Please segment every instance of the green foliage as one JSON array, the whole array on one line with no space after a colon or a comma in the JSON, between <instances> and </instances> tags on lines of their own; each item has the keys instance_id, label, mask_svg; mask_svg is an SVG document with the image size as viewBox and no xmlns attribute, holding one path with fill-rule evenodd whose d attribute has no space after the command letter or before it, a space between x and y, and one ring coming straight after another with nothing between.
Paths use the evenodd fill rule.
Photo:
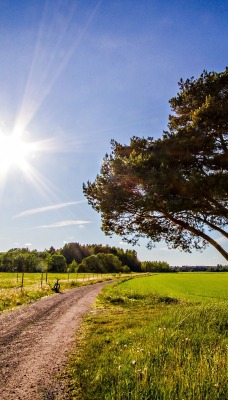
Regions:
<instances>
[{"instance_id":1,"label":"green foliage","mask_svg":"<svg viewBox=\"0 0 228 400\"><path fill-rule=\"evenodd\" d=\"M90 254L90 249L86 246L81 245L78 243L68 243L70 244L65 244L63 248L60 250L61 254L65 257L67 264L73 263L72 262L72 261L76 261L79 265L81 263L84 258L89 256Z\"/></svg>"},{"instance_id":2,"label":"green foliage","mask_svg":"<svg viewBox=\"0 0 228 400\"><path fill-rule=\"evenodd\" d=\"M108 273L108 269L101 266L95 266L97 259L93 257L90 259L90 256L95 256L99 254L105 254L117 256L122 264L128 267L126 270L137 272L141 271L141 264L137 257L136 251L127 249L125 252L122 248L111 247L107 245L96 244L86 245L83 246L78 243L70 243L65 245L64 245L63 249L60 249L59 252L64 255L68 264L73 260L77 262L77 264L83 264L80 266L80 270L87 271L92 269L87 265L85 264L92 263L91 259L94 260L94 264L93 271L98 271L107 270ZM89 257L89 261L84 262L82 261Z\"/></svg>"},{"instance_id":3,"label":"green foliage","mask_svg":"<svg viewBox=\"0 0 228 400\"><path fill-rule=\"evenodd\" d=\"M122 264L127 266L132 271L136 272L140 272L141 270L141 264L137 257L137 254L135 250L131 250L127 249L125 252L122 248L113 247L107 246L109 245L104 246L100 244L101 245L87 245L91 255L96 255L100 253L109 254L113 254L113 255L118 257Z\"/></svg>"},{"instance_id":4,"label":"green foliage","mask_svg":"<svg viewBox=\"0 0 228 400\"><path fill-rule=\"evenodd\" d=\"M101 213L102 219L102 229L108 236L114 233L122 236L124 240L134 244L141 237L149 237L149 246L164 239L169 246L189 251L194 248L200 250L210 243L228 260L228 253L207 231L215 231L227 239L228 201L228 133L227 113L228 105L228 69L221 73L209 73L205 72L197 79L193 78L179 83L180 92L170 102L172 109L172 113L169 117L169 131L165 132L162 139L154 140L150 137L146 138L133 137L128 145L122 145L113 140L111 154L105 156L100 173L93 183L89 182L83 185L83 191L89 202L95 210Z\"/></svg>"},{"instance_id":5,"label":"green foliage","mask_svg":"<svg viewBox=\"0 0 228 400\"><path fill-rule=\"evenodd\" d=\"M68 272L77 272L78 270L78 265L76 261L74 259L70 264L68 268Z\"/></svg>"},{"instance_id":6,"label":"green foliage","mask_svg":"<svg viewBox=\"0 0 228 400\"><path fill-rule=\"evenodd\" d=\"M227 325L227 302L190 303L190 299L177 301L176 297L170 297L153 293L152 281L155 276L149 278L151 290L147 292L137 291L137 283L141 278L128 280L120 284L106 287L99 297L96 310L90 314L84 324L80 342L77 346L68 369L70 398L77 400L103 399L108 400L130 400L134 399L181 400L205 399L210 400L226 400L228 396L228 363L227 350L228 346ZM167 274L167 279L175 279L178 274ZM206 296L208 287L205 281L204 293Z\"/></svg>"},{"instance_id":7,"label":"green foliage","mask_svg":"<svg viewBox=\"0 0 228 400\"><path fill-rule=\"evenodd\" d=\"M216 272L228 272L228 265L225 266L218 264L216 267L211 269L212 273L213 271Z\"/></svg>"},{"instance_id":8,"label":"green foliage","mask_svg":"<svg viewBox=\"0 0 228 400\"><path fill-rule=\"evenodd\" d=\"M144 261L146 262L142 262L142 270L145 272L173 272L174 270L170 267L168 263L163 261Z\"/></svg>"},{"instance_id":9,"label":"green foliage","mask_svg":"<svg viewBox=\"0 0 228 400\"><path fill-rule=\"evenodd\" d=\"M4 253L0 253L0 272L11 272L15 271L20 272L41 272L50 271L63 272L67 271L72 272L76 272L80 263L89 256L101 254L100 256L101 264L103 263L102 254L108 254L117 257L120 263L118 267L118 262L115 257L113 260L114 266L110 270L110 266L101 266L94 269L94 271L109 271L109 270L126 272L133 271L137 272L141 271L141 264L137 257L136 251L127 249L126 251L120 248L93 244L91 245L81 245L78 243L70 243L64 245L63 249L56 250L52 247L47 251L39 252L35 250L31 251L28 249L12 249ZM125 266L124 268L120 268L120 264Z\"/></svg>"},{"instance_id":10,"label":"green foliage","mask_svg":"<svg viewBox=\"0 0 228 400\"><path fill-rule=\"evenodd\" d=\"M38 263L38 256L36 251L30 252L29 249L25 248L20 249L16 248L12 249L7 252L2 254L1 256L0 263L0 271L11 271L26 272L30 272L35 271Z\"/></svg>"},{"instance_id":11,"label":"green foliage","mask_svg":"<svg viewBox=\"0 0 228 400\"><path fill-rule=\"evenodd\" d=\"M50 264L49 267L49 271L52 272L65 272L67 268L66 260L64 256L61 254L53 254L51 258Z\"/></svg>"},{"instance_id":12,"label":"green foliage","mask_svg":"<svg viewBox=\"0 0 228 400\"><path fill-rule=\"evenodd\" d=\"M97 255L92 255L84 259L80 265L79 266L78 271L81 272L95 272L95 273L99 272L103 273L116 272L124 272L124 270L123 266L118 257L111 254L98 253Z\"/></svg>"}]
</instances>

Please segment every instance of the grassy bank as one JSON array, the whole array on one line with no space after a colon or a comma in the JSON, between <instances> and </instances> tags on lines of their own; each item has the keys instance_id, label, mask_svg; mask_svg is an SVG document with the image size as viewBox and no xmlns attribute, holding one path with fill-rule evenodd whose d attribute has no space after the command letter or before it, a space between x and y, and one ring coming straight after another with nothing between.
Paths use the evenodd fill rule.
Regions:
<instances>
[{"instance_id":1,"label":"grassy bank","mask_svg":"<svg viewBox=\"0 0 228 400\"><path fill-rule=\"evenodd\" d=\"M84 323L80 341L71 360L68 372L71 399L90 400L133 400L226 400L228 396L228 299L226 295L228 274L162 274L144 278L138 278L106 287L99 298L96 307ZM181 285L184 277L185 286Z\"/></svg>"}]
</instances>

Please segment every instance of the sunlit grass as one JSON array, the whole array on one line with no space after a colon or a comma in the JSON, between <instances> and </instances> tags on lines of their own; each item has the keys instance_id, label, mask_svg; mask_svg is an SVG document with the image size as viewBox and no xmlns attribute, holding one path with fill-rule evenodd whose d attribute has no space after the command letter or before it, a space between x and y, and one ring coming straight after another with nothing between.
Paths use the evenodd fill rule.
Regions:
<instances>
[{"instance_id":1,"label":"sunlit grass","mask_svg":"<svg viewBox=\"0 0 228 400\"><path fill-rule=\"evenodd\" d=\"M104 280L111 279L115 276L111 274L99 274L55 273L42 274L40 273L25 273L24 275L21 273L0 273L0 312L4 310L25 304L29 304L38 299L45 296L55 294L52 289L57 278L59 279L60 287L60 291L65 290L80 286L98 282Z\"/></svg>"},{"instance_id":2,"label":"sunlit grass","mask_svg":"<svg viewBox=\"0 0 228 400\"><path fill-rule=\"evenodd\" d=\"M69 367L69 391L72 399L89 400L129 400L226 400L228 396L228 322L227 301L215 301L214 297L206 295L215 289L206 285L201 297L197 296L198 302L191 300L187 295L179 297L180 289L176 291L177 296L171 295L167 288L161 293L153 288L149 289L153 277L128 280L123 283L106 287L100 296L96 307L88 317L83 327L81 338ZM188 287L195 284L195 275L189 274L186 278L188 282ZM167 274L167 278L163 277L162 281L174 279L173 286L177 276ZM148 285L144 292L141 283L148 279ZM218 282L221 278L214 274L214 279ZM203 274L207 283L207 276ZM209 301L205 301L205 294ZM223 286L220 280L221 290Z\"/></svg>"},{"instance_id":3,"label":"sunlit grass","mask_svg":"<svg viewBox=\"0 0 228 400\"><path fill-rule=\"evenodd\" d=\"M155 274L149 277L142 278L126 282L121 286L123 290L128 289L137 291L137 293L145 294L158 291L161 295L173 297L181 299L191 299L191 301L203 301L207 302L209 301L228 300L228 273L210 273L204 272L202 273L188 273L166 274Z\"/></svg>"}]
</instances>

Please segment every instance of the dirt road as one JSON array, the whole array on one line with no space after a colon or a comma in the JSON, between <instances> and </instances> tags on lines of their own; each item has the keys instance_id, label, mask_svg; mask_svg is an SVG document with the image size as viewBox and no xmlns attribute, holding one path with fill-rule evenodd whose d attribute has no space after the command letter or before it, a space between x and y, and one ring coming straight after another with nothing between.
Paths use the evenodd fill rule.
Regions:
<instances>
[{"instance_id":1,"label":"dirt road","mask_svg":"<svg viewBox=\"0 0 228 400\"><path fill-rule=\"evenodd\" d=\"M29 306L0 315L0 400L59 400L67 399L67 395L64 392L64 384L56 381L56 377L61 371L67 359L67 355L74 342L75 334L79 328L82 321L83 317L89 310L96 297L103 287L107 282L74 289L52 296L42 299Z\"/></svg>"}]
</instances>

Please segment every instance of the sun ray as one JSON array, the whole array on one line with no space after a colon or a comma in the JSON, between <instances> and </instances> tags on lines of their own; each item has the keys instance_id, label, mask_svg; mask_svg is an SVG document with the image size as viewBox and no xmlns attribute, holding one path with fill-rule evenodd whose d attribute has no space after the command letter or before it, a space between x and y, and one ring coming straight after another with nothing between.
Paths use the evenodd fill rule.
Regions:
<instances>
[{"instance_id":1,"label":"sun ray","mask_svg":"<svg viewBox=\"0 0 228 400\"><path fill-rule=\"evenodd\" d=\"M8 182L8 177L11 170L21 173L42 197L53 198L58 199L58 192L55 186L33 166L33 156L37 154L42 154L71 151L76 147L64 138L57 135L58 139L54 138L31 142L26 139L31 135L29 126L52 89L55 82L68 63L76 48L80 43L93 19L100 5L100 1L98 0L93 8L86 14L84 14L84 23L79 26L75 21L77 16L76 11L78 6L78 2L69 2L67 6L60 2L55 3L54 13L53 10L53 3L45 0L43 11L38 28L37 36L31 61L31 65L20 106L17 114L12 132L8 133L4 127L4 131L0 131L0 195L2 195L5 187Z\"/></svg>"},{"instance_id":2,"label":"sun ray","mask_svg":"<svg viewBox=\"0 0 228 400\"><path fill-rule=\"evenodd\" d=\"M46 2L41 20L31 66L20 109L15 124L15 131L25 131L35 116L49 94L54 84L65 68L80 42L83 38L97 11L100 5L100 1L98 1L88 15L86 16L84 24L81 29L77 31L77 24L73 24L73 22L78 4L76 2L69 8L68 13L63 21L61 27L58 22L58 18L53 18L53 3L48 10L48 2ZM61 48L64 48L64 41L68 35L71 39L63 53ZM61 16L61 10L57 7L55 12L56 16ZM53 45L53 38L56 39ZM51 43L51 53L50 50L50 41Z\"/></svg>"},{"instance_id":3,"label":"sun ray","mask_svg":"<svg viewBox=\"0 0 228 400\"><path fill-rule=\"evenodd\" d=\"M35 189L38 194L43 198L46 200L52 199L56 201L60 198L57 187L48 179L38 171L38 170L31 166L31 164L27 164L24 172L27 179Z\"/></svg>"}]
</instances>

